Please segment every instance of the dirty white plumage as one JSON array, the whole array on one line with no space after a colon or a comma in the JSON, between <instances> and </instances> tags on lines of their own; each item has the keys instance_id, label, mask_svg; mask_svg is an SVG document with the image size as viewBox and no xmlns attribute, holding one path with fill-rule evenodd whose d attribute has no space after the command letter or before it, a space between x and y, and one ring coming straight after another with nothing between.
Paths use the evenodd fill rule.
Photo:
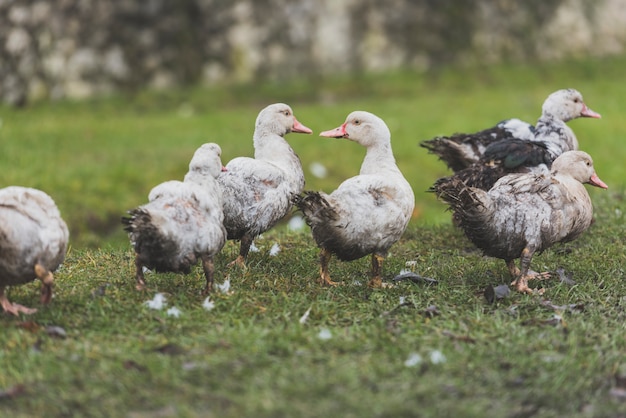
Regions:
<instances>
[{"instance_id":1,"label":"dirty white plumage","mask_svg":"<svg viewBox=\"0 0 626 418\"><path fill-rule=\"evenodd\" d=\"M228 233L228 239L241 241L239 255L233 263L244 266L251 244L255 237L271 228L289 213L292 206L291 197L301 192L304 186L304 176L302 166L299 158L284 138L287 133L312 133L310 129L298 122L289 106L281 103L266 106L257 117L253 136L254 158L238 157L232 160L226 165L227 171L221 174L218 179L224 198L224 224Z\"/></svg>"},{"instance_id":2,"label":"dirty white plumage","mask_svg":"<svg viewBox=\"0 0 626 418\"><path fill-rule=\"evenodd\" d=\"M345 181L329 195L322 192L305 192L304 196L295 197L295 201L311 228L313 237L321 249L321 282L328 284L334 284L328 272L328 264L331 254L335 254L340 260L348 261L372 254L372 278L369 285L377 287L382 285L382 262L391 246L400 239L406 228L413 212L415 201L412 189L398 168L391 147L391 134L385 122L374 114L362 111L356 111L351 113L340 127L319 134L326 137L343 138L357 142L367 149L359 174Z\"/></svg>"},{"instance_id":3,"label":"dirty white plumage","mask_svg":"<svg viewBox=\"0 0 626 418\"><path fill-rule=\"evenodd\" d=\"M146 285L143 270L143 266L160 272L170 272L189 273L192 266L201 258L206 280L205 292L212 290L214 270L213 258L222 248L226 240L226 233L223 223L222 200L221 191L216 180L222 168L220 147L216 144L203 144L195 153L189 165L189 171L185 176L184 181L167 181L153 188L149 194L149 203L129 211L130 216L122 219L136 253L136 280L138 289L144 289Z\"/></svg>"},{"instance_id":4,"label":"dirty white plumage","mask_svg":"<svg viewBox=\"0 0 626 418\"><path fill-rule=\"evenodd\" d=\"M38 279L42 280L42 303L48 303L52 296L53 273L64 260L69 238L69 231L55 203L50 196L40 190L15 186L0 189L0 302L4 310L15 315L22 313L30 314L37 311L9 301L5 293L6 286L18 285Z\"/></svg>"},{"instance_id":5,"label":"dirty white plumage","mask_svg":"<svg viewBox=\"0 0 626 418\"><path fill-rule=\"evenodd\" d=\"M583 183L603 188L608 188L595 173L591 157L583 151L567 151L553 162L550 172L543 173L513 174L503 177L488 191L470 187L458 179L450 181L437 191L439 197L451 206L455 220L471 241L487 255L504 260L514 280L513 284L519 291L532 292L527 283L530 279L546 277L547 273L537 273L530 270L531 259L535 253L540 252L559 242L566 242L576 239L590 226L593 216L592 203ZM515 261L520 257L520 268L515 267Z\"/></svg>"}]
</instances>

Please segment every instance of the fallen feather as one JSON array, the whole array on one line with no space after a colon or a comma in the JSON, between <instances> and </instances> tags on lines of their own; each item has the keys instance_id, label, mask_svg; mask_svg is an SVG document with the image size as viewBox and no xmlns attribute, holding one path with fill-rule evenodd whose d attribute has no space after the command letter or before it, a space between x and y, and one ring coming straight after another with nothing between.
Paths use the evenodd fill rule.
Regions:
<instances>
[{"instance_id":1,"label":"fallen feather","mask_svg":"<svg viewBox=\"0 0 626 418\"><path fill-rule=\"evenodd\" d=\"M563 268L557 268L556 272L559 278L560 282L570 286L572 286L576 284L576 282L572 279L573 273L571 273L567 274Z\"/></svg>"},{"instance_id":2,"label":"fallen feather","mask_svg":"<svg viewBox=\"0 0 626 418\"><path fill-rule=\"evenodd\" d=\"M66 333L65 329L59 326L46 326L45 331L49 336L63 339L67 337L67 333Z\"/></svg>"},{"instance_id":3,"label":"fallen feather","mask_svg":"<svg viewBox=\"0 0 626 418\"><path fill-rule=\"evenodd\" d=\"M432 364L440 364L445 363L447 359L446 358L444 354L440 351L439 350L435 350L430 353L430 360Z\"/></svg>"},{"instance_id":4,"label":"fallen feather","mask_svg":"<svg viewBox=\"0 0 626 418\"><path fill-rule=\"evenodd\" d=\"M407 367L414 367L422 363L423 359L421 355L417 353L411 353L405 361L404 364Z\"/></svg>"},{"instance_id":5,"label":"fallen feather","mask_svg":"<svg viewBox=\"0 0 626 418\"><path fill-rule=\"evenodd\" d=\"M416 283L437 284L438 282L437 280L419 275L410 271L405 272L400 274L396 276L391 280L394 282L404 281L407 280Z\"/></svg>"},{"instance_id":6,"label":"fallen feather","mask_svg":"<svg viewBox=\"0 0 626 418\"><path fill-rule=\"evenodd\" d=\"M249 252L259 252L259 250L257 246L256 246L254 242L252 242L249 249Z\"/></svg>"},{"instance_id":7,"label":"fallen feather","mask_svg":"<svg viewBox=\"0 0 626 418\"><path fill-rule=\"evenodd\" d=\"M495 286L490 285L486 287L483 293L488 303L493 304L497 300L507 298L510 294L510 288L506 285L502 284L494 287Z\"/></svg>"},{"instance_id":8,"label":"fallen feather","mask_svg":"<svg viewBox=\"0 0 626 418\"><path fill-rule=\"evenodd\" d=\"M166 312L168 316L172 316L177 318L180 316L181 312L177 307L173 306L174 307L169 308Z\"/></svg>"},{"instance_id":9,"label":"fallen feather","mask_svg":"<svg viewBox=\"0 0 626 418\"><path fill-rule=\"evenodd\" d=\"M274 243L270 250L269 255L271 256L275 256L279 253L281 249L278 243Z\"/></svg>"},{"instance_id":10,"label":"fallen feather","mask_svg":"<svg viewBox=\"0 0 626 418\"><path fill-rule=\"evenodd\" d=\"M203 301L202 305L205 310L209 311L215 308L215 303L209 299L211 298L209 297L208 297Z\"/></svg>"},{"instance_id":11,"label":"fallen feather","mask_svg":"<svg viewBox=\"0 0 626 418\"><path fill-rule=\"evenodd\" d=\"M305 324L308 319L309 315L311 311L312 307L309 307L305 313L300 317L299 322L301 324Z\"/></svg>"},{"instance_id":12,"label":"fallen feather","mask_svg":"<svg viewBox=\"0 0 626 418\"><path fill-rule=\"evenodd\" d=\"M332 338L332 334L330 330L326 328L322 328L324 329L321 329L318 335L318 338L322 340L328 340Z\"/></svg>"},{"instance_id":13,"label":"fallen feather","mask_svg":"<svg viewBox=\"0 0 626 418\"><path fill-rule=\"evenodd\" d=\"M225 294L229 293L230 289L230 279L226 279L222 284L216 284L217 289L222 293Z\"/></svg>"},{"instance_id":14,"label":"fallen feather","mask_svg":"<svg viewBox=\"0 0 626 418\"><path fill-rule=\"evenodd\" d=\"M153 299L149 301L144 302L144 304L148 306L151 309L159 310L163 309L166 303L166 298L164 294L160 293L156 293Z\"/></svg>"},{"instance_id":15,"label":"fallen feather","mask_svg":"<svg viewBox=\"0 0 626 418\"><path fill-rule=\"evenodd\" d=\"M550 300L543 300L542 302L541 300L541 305L547 308L552 309L556 311L580 311L580 312L584 311L585 307L586 306L582 303L578 303L563 305L557 305L553 304Z\"/></svg>"}]
</instances>

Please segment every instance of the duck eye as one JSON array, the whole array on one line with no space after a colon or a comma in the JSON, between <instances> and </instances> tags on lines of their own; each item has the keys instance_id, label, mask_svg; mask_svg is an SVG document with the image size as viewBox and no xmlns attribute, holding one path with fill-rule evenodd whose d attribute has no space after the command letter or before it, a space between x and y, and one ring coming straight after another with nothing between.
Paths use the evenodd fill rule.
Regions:
<instances>
[{"instance_id":1,"label":"duck eye","mask_svg":"<svg viewBox=\"0 0 626 418\"><path fill-rule=\"evenodd\" d=\"M357 120L354 121L355 126L356 125L360 125L361 121L357 119Z\"/></svg>"},{"instance_id":2,"label":"duck eye","mask_svg":"<svg viewBox=\"0 0 626 418\"><path fill-rule=\"evenodd\" d=\"M290 112L287 110L284 111L285 116L290 116Z\"/></svg>"}]
</instances>

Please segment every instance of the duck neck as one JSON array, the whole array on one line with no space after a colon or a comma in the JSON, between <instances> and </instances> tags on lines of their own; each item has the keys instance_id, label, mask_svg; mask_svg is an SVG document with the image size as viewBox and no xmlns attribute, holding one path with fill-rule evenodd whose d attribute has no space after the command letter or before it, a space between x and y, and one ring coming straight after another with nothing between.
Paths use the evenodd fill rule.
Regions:
<instances>
[{"instance_id":1,"label":"duck neck","mask_svg":"<svg viewBox=\"0 0 626 418\"><path fill-rule=\"evenodd\" d=\"M302 168L299 159L287 141L281 136L275 134L255 135L253 139L255 151L254 155L255 159L269 162L287 170L292 170L295 168Z\"/></svg>"},{"instance_id":2,"label":"duck neck","mask_svg":"<svg viewBox=\"0 0 626 418\"><path fill-rule=\"evenodd\" d=\"M545 112L538 120L535 133L535 140L555 143L557 145L561 148L562 152L578 149L578 141L572 129L560 118L548 112Z\"/></svg>"},{"instance_id":3,"label":"duck neck","mask_svg":"<svg viewBox=\"0 0 626 418\"><path fill-rule=\"evenodd\" d=\"M376 144L368 147L360 170L360 175L369 174L379 174L391 172L398 173L400 172L395 161L390 143L386 143L382 144Z\"/></svg>"},{"instance_id":4,"label":"duck neck","mask_svg":"<svg viewBox=\"0 0 626 418\"><path fill-rule=\"evenodd\" d=\"M218 185L216 180L209 172L205 172L189 171L184 177L184 183L192 183L204 187Z\"/></svg>"}]
</instances>

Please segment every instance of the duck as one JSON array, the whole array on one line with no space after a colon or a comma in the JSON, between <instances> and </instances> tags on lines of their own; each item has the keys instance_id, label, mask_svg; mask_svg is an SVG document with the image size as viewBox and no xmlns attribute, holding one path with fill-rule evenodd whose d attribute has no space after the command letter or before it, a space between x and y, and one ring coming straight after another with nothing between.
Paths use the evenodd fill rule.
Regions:
<instances>
[{"instance_id":1,"label":"duck","mask_svg":"<svg viewBox=\"0 0 626 418\"><path fill-rule=\"evenodd\" d=\"M567 89L551 94L546 101L542 114L535 127L535 135L531 140L525 139L513 138L496 141L488 145L477 162L466 168L456 172L451 176L461 178L467 185L485 190L489 190L499 178L512 173L522 173L548 171L554 159L566 151L577 150L579 146L578 141L574 133L566 123L573 118L582 116L600 119L601 115L589 109L584 103L579 91L572 89ZM446 177L438 180L431 190L440 187L439 183L449 181Z\"/></svg>"},{"instance_id":2,"label":"duck","mask_svg":"<svg viewBox=\"0 0 626 418\"><path fill-rule=\"evenodd\" d=\"M305 182L301 161L284 137L288 132L309 134L313 131L298 121L289 105L282 103L276 103L267 106L258 113L253 136L254 158L246 157L237 157L226 163L226 170L217 179L223 194L224 225L227 231L228 240L240 240L240 247L238 257L228 265L245 268L250 247L257 236L270 229L288 214L293 206L292 197L302 192Z\"/></svg>"},{"instance_id":3,"label":"duck","mask_svg":"<svg viewBox=\"0 0 626 418\"><path fill-rule=\"evenodd\" d=\"M319 191L306 191L294 199L297 208L302 212L306 222L311 228L312 235L320 250L320 281L322 285L338 285L331 278L329 272L329 263L333 253L339 260L347 261L355 260L371 254L372 268L369 287L383 287L382 278L382 265L392 245L400 239L407 227L415 206L415 200L412 188L401 172L396 163L391 146L391 133L385 122L380 117L365 111L354 111L348 115L344 123L337 128L319 133L322 137L346 139L357 143L366 148L366 153L358 175L350 178L341 183L338 188L329 194Z\"/></svg>"},{"instance_id":4,"label":"duck","mask_svg":"<svg viewBox=\"0 0 626 418\"><path fill-rule=\"evenodd\" d=\"M515 157L508 160L524 160L524 153L519 151L533 146L527 142L543 142L552 156L552 160L565 151L578 149L578 142L573 130L565 123L571 120L582 117L591 118L601 118L600 114L592 110L585 104L582 94L577 89L569 88L555 91L548 96L542 106L542 113L535 126L518 119L507 119L490 128L471 134L458 133L448 137L442 136L421 142L420 145L446 163L454 173L472 166L482 160L495 158L514 153ZM537 157L529 156L529 161ZM521 161L519 165L525 164Z\"/></svg>"},{"instance_id":5,"label":"duck","mask_svg":"<svg viewBox=\"0 0 626 418\"><path fill-rule=\"evenodd\" d=\"M143 268L152 269L158 272L191 273L191 267L201 260L206 282L203 293L212 292L214 281L214 256L224 247L226 240L226 230L223 224L222 194L216 179L223 168L221 160L221 147L215 143L207 143L200 146L195 152L189 164L189 169L182 181L172 180L164 182L154 187L149 194L148 203L128 211L129 216L122 217L122 222L135 252L136 282L136 290L146 290L146 282Z\"/></svg>"},{"instance_id":6,"label":"duck","mask_svg":"<svg viewBox=\"0 0 626 418\"><path fill-rule=\"evenodd\" d=\"M549 277L549 273L538 273L529 269L534 255L547 249L557 243L568 242L577 238L592 225L593 205L584 184L606 189L607 185L596 174L591 156L584 151L567 151L555 159L549 172L539 173L516 173L500 178L489 191L469 186L457 178L437 190L438 197L450 206L455 221L471 242L486 255L504 260L513 280L512 284L519 292L534 293L528 285L529 280ZM515 264L515 259L520 259L519 269Z\"/></svg>"},{"instance_id":7,"label":"duck","mask_svg":"<svg viewBox=\"0 0 626 418\"><path fill-rule=\"evenodd\" d=\"M52 298L53 274L65 260L69 237L69 230L55 202L47 193L33 188L17 186L10 186L0 190L0 238L0 304L5 312L14 315L36 313L37 309L10 302L5 292L7 286L13 286L28 283L38 278L42 283L40 303L48 304Z\"/></svg>"}]
</instances>

